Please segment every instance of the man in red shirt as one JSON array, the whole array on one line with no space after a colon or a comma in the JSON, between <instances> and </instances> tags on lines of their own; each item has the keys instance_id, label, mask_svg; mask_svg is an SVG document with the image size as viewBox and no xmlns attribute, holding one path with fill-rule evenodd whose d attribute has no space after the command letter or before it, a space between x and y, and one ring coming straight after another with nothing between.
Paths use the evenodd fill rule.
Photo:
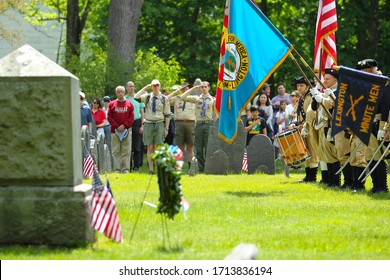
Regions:
<instances>
[{"instance_id":1,"label":"man in red shirt","mask_svg":"<svg viewBox=\"0 0 390 280\"><path fill-rule=\"evenodd\" d=\"M120 173L122 169L124 174L129 173L130 169L130 162L132 143L132 130L130 129L134 121L134 108L131 102L125 99L125 88L122 86L118 86L115 91L116 91L117 99L110 102L108 109L108 119L111 126L112 150L113 162L114 168L116 173Z\"/></svg>"}]
</instances>

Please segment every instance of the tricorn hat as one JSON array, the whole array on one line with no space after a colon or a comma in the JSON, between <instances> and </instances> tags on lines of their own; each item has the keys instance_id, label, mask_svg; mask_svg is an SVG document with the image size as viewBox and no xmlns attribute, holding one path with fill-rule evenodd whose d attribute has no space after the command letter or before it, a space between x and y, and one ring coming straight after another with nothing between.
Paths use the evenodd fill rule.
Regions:
<instances>
[{"instance_id":1,"label":"tricorn hat","mask_svg":"<svg viewBox=\"0 0 390 280\"><path fill-rule=\"evenodd\" d=\"M329 74L336 78L337 80L338 78L338 71L334 70L336 69L329 68L325 68L324 70L324 74Z\"/></svg>"},{"instance_id":2,"label":"tricorn hat","mask_svg":"<svg viewBox=\"0 0 390 280\"><path fill-rule=\"evenodd\" d=\"M358 62L355 68L358 70L360 70L368 68L379 67L378 62L374 59L365 59Z\"/></svg>"},{"instance_id":3,"label":"tricorn hat","mask_svg":"<svg viewBox=\"0 0 390 280\"><path fill-rule=\"evenodd\" d=\"M305 78L302 76L300 77L296 77L291 84L292 86L296 86L298 84L304 84L309 85ZM314 84L314 81L310 79L309 80L311 84Z\"/></svg>"}]
</instances>

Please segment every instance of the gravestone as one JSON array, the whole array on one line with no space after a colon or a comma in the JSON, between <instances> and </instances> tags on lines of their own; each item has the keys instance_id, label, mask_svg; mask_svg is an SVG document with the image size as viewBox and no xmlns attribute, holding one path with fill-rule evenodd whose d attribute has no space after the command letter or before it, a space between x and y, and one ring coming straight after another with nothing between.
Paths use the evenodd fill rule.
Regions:
<instances>
[{"instance_id":1,"label":"gravestone","mask_svg":"<svg viewBox=\"0 0 390 280\"><path fill-rule=\"evenodd\" d=\"M215 152L219 150L224 152L227 157L227 164L222 166L227 169L222 173L227 173L240 174L242 169L242 163L246 142L246 137L247 133L244 129L244 126L241 119L238 124L237 135L235 139L232 144L229 144L222 139L218 135L219 119L216 119L210 129L206 158L205 167L205 174L220 174L220 168L221 162L218 162L213 156Z\"/></svg>"},{"instance_id":2,"label":"gravestone","mask_svg":"<svg viewBox=\"0 0 390 280\"><path fill-rule=\"evenodd\" d=\"M42 244L71 246L95 241L95 233L89 222L90 213L91 185L82 184L82 157L80 128L79 79L28 45L24 45L0 60L0 114L3 120L0 126L0 244Z\"/></svg>"},{"instance_id":3,"label":"gravestone","mask_svg":"<svg viewBox=\"0 0 390 280\"><path fill-rule=\"evenodd\" d=\"M224 175L228 172L229 162L228 157L225 152L221 150L216 150L210 157L210 161L217 163L219 164L215 164L211 170L213 173L210 174L220 175Z\"/></svg>"},{"instance_id":4,"label":"gravestone","mask_svg":"<svg viewBox=\"0 0 390 280\"><path fill-rule=\"evenodd\" d=\"M100 174L107 172L106 170L105 161L104 138L100 133L97 137L97 145L98 163L98 169Z\"/></svg>"},{"instance_id":5,"label":"gravestone","mask_svg":"<svg viewBox=\"0 0 390 280\"><path fill-rule=\"evenodd\" d=\"M252 137L249 144L247 148L248 172L248 174L252 174L258 172L263 172L267 174L275 174L275 149L270 140L266 135L259 134Z\"/></svg>"}]
</instances>

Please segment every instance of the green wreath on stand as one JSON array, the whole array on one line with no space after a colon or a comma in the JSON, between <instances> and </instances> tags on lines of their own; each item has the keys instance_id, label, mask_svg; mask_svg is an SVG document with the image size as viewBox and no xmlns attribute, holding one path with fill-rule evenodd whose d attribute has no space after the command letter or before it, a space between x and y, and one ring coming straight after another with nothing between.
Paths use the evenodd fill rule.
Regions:
<instances>
[{"instance_id":1,"label":"green wreath on stand","mask_svg":"<svg viewBox=\"0 0 390 280\"><path fill-rule=\"evenodd\" d=\"M174 216L180 212L181 206L182 191L180 183L181 171L179 162L172 153L172 149L177 149L177 147L171 146L165 144L158 147L152 156L152 159L155 163L157 168L158 174L158 181L160 193L159 203L157 209L157 213L164 214L170 219L174 219Z\"/></svg>"}]
</instances>

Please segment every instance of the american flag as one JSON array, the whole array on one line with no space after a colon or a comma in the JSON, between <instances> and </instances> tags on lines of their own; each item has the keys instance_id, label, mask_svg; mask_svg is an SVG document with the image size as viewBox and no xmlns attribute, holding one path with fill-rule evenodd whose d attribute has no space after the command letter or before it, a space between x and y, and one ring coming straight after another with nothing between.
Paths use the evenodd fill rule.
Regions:
<instances>
[{"instance_id":1,"label":"american flag","mask_svg":"<svg viewBox=\"0 0 390 280\"><path fill-rule=\"evenodd\" d=\"M244 153L242 165L242 170L246 171L247 173L248 169L248 165L247 156L247 152L245 151Z\"/></svg>"},{"instance_id":2,"label":"american flag","mask_svg":"<svg viewBox=\"0 0 390 280\"><path fill-rule=\"evenodd\" d=\"M87 148L84 147L83 156L83 173L85 177L91 178L93 175L94 165L94 161L92 157L89 153L87 149Z\"/></svg>"},{"instance_id":3,"label":"american flag","mask_svg":"<svg viewBox=\"0 0 390 280\"><path fill-rule=\"evenodd\" d=\"M102 233L107 237L115 241L119 242L123 242L123 236L115 201L109 189L105 186L101 180L99 175L96 170L93 170L93 174L92 189L93 191L91 205L92 212L91 213L91 223L94 229ZM107 185L109 186L108 178L107 180Z\"/></svg>"},{"instance_id":4,"label":"american flag","mask_svg":"<svg viewBox=\"0 0 390 280\"><path fill-rule=\"evenodd\" d=\"M319 0L319 5L317 17L315 40L314 53L314 70L324 74L324 68L330 68L335 65L337 65L336 38L335 33L338 28L336 8L336 0Z\"/></svg>"}]
</instances>

